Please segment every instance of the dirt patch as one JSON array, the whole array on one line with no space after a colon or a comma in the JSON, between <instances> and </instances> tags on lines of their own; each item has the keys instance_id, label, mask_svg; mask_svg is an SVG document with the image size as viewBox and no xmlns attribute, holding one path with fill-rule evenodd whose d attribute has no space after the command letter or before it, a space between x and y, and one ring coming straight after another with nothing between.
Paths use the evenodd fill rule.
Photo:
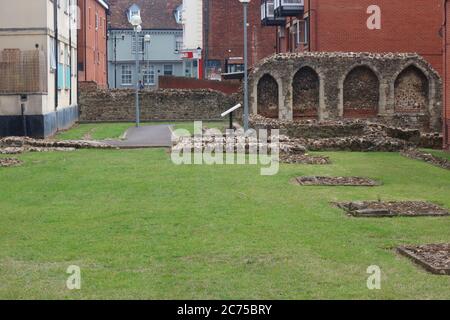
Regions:
<instances>
[{"instance_id":1,"label":"dirt patch","mask_svg":"<svg viewBox=\"0 0 450 320\"><path fill-rule=\"evenodd\" d=\"M438 157L433 156L432 154L426 153L416 149L409 149L401 152L401 155L409 158L426 162L442 168L445 169L450 170L450 161L446 159Z\"/></svg>"},{"instance_id":2,"label":"dirt patch","mask_svg":"<svg viewBox=\"0 0 450 320\"><path fill-rule=\"evenodd\" d=\"M18 166L22 164L23 163L21 160L14 158L0 158L0 167L9 167Z\"/></svg>"},{"instance_id":3,"label":"dirt patch","mask_svg":"<svg viewBox=\"0 0 450 320\"><path fill-rule=\"evenodd\" d=\"M409 258L424 268L428 271L435 274L444 275L450 275L450 243L444 244L431 244L415 246L402 246L397 248L397 251L401 254Z\"/></svg>"},{"instance_id":4,"label":"dirt patch","mask_svg":"<svg viewBox=\"0 0 450 320\"><path fill-rule=\"evenodd\" d=\"M281 155L280 153L280 160L282 163L293 164L301 164L322 165L326 165L331 164L330 158L329 157L321 156L313 156L305 154L306 155L298 154L286 154L282 153Z\"/></svg>"},{"instance_id":5,"label":"dirt patch","mask_svg":"<svg viewBox=\"0 0 450 320\"><path fill-rule=\"evenodd\" d=\"M294 183L305 186L365 186L372 187L381 185L381 182L372 179L361 177L336 177L314 176L306 176L304 177L298 177L293 180L293 184Z\"/></svg>"},{"instance_id":6,"label":"dirt patch","mask_svg":"<svg viewBox=\"0 0 450 320\"><path fill-rule=\"evenodd\" d=\"M428 202L420 201L393 201L389 202L375 201L366 201L362 202L347 202L333 203L338 207L344 210L350 215L357 217L387 217L406 216L410 217L421 216L448 216L450 213L445 209L437 205Z\"/></svg>"}]
</instances>

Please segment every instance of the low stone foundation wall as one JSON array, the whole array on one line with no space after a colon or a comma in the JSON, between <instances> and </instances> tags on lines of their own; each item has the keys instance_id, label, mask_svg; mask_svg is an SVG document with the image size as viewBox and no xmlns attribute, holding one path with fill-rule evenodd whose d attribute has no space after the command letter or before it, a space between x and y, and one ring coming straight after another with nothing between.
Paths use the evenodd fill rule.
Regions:
<instances>
[{"instance_id":1,"label":"low stone foundation wall","mask_svg":"<svg viewBox=\"0 0 450 320\"><path fill-rule=\"evenodd\" d=\"M400 150L406 146L439 149L441 149L443 144L443 136L439 133L423 133L419 130L410 128L389 126L383 123L374 122L367 120L356 119L354 120L335 120L321 121L313 120L291 121L267 118L257 115L251 115L250 120L250 127L256 130L263 129L280 129L280 134L288 136L294 139L307 140L302 143L312 150L343 150L362 151L366 150L387 151L391 151Z\"/></svg>"},{"instance_id":2,"label":"low stone foundation wall","mask_svg":"<svg viewBox=\"0 0 450 320\"><path fill-rule=\"evenodd\" d=\"M237 100L236 95L227 95L220 92L207 89L185 90L163 89L165 90L147 91L140 91L141 117L141 121L151 121L216 120L221 120L221 113L235 105ZM119 89L111 90L99 88L91 84L83 84L79 89L80 121L135 121L135 94L134 90L127 90Z\"/></svg>"}]
</instances>

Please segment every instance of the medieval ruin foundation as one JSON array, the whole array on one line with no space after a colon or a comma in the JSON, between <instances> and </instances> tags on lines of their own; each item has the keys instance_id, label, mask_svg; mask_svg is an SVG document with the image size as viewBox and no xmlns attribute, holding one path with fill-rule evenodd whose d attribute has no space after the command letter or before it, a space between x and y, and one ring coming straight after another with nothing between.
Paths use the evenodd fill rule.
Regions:
<instances>
[{"instance_id":1,"label":"medieval ruin foundation","mask_svg":"<svg viewBox=\"0 0 450 320\"><path fill-rule=\"evenodd\" d=\"M347 53L308 52L291 54L277 54L263 60L255 66L249 78L251 112L268 118L276 118L284 121L305 120L320 120L365 119L389 125L419 129L424 132L440 132L442 127L442 82L436 71L419 55L412 53L388 53L384 54L366 53Z\"/></svg>"}]
</instances>

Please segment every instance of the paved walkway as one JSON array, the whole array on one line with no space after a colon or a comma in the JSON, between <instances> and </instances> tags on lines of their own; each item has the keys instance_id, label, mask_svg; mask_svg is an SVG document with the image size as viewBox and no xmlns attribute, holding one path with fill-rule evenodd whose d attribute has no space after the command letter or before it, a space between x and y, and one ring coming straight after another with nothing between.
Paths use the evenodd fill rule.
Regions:
<instances>
[{"instance_id":1,"label":"paved walkway","mask_svg":"<svg viewBox=\"0 0 450 320\"><path fill-rule=\"evenodd\" d=\"M110 145L121 148L140 148L163 147L172 147L171 137L172 133L169 125L154 125L156 126L151 126L131 127L126 131L124 140L108 140L104 142Z\"/></svg>"}]
</instances>

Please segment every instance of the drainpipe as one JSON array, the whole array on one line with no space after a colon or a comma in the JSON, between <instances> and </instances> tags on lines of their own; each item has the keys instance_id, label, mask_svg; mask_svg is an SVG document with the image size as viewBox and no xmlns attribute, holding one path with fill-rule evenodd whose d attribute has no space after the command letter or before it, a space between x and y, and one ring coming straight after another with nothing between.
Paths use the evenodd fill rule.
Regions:
<instances>
[{"instance_id":1,"label":"drainpipe","mask_svg":"<svg viewBox=\"0 0 450 320\"><path fill-rule=\"evenodd\" d=\"M54 22L54 37L55 53L54 51L55 57L56 68L55 71L55 81L54 85L55 93L54 92L55 99L54 104L55 102L55 110L57 110L59 97L58 96L58 83L59 79L58 75L59 69L59 40L58 31L59 33L58 26L58 5L57 0L53 0L54 18L53 24Z\"/></svg>"},{"instance_id":2,"label":"drainpipe","mask_svg":"<svg viewBox=\"0 0 450 320\"><path fill-rule=\"evenodd\" d=\"M447 110L447 104L449 100L448 94L446 89L449 85L448 80L448 66L447 59L448 51L447 32L447 28L448 0L444 0L444 7L443 28L443 32L444 54L444 70L443 74L444 84L443 119L444 147L445 148L449 147L450 142L448 139L450 133L448 132L449 128L447 124L447 117L448 119Z\"/></svg>"},{"instance_id":3,"label":"drainpipe","mask_svg":"<svg viewBox=\"0 0 450 320\"><path fill-rule=\"evenodd\" d=\"M69 94L69 106L73 105L72 104L72 19L71 21L72 17L71 10L73 9L71 8L72 4L72 0L69 0L69 67L70 71L69 78L70 83Z\"/></svg>"},{"instance_id":4,"label":"drainpipe","mask_svg":"<svg viewBox=\"0 0 450 320\"><path fill-rule=\"evenodd\" d=\"M310 52L312 51L311 44L311 0L308 0L308 9L309 13L308 18L308 22L309 22L307 26L308 30L308 51Z\"/></svg>"},{"instance_id":5,"label":"drainpipe","mask_svg":"<svg viewBox=\"0 0 450 320\"><path fill-rule=\"evenodd\" d=\"M84 38L84 76L84 81L87 81L87 30L89 26L87 24L87 19L86 17L88 13L89 15L89 10L87 10L87 0L84 0L84 29L85 33Z\"/></svg>"},{"instance_id":6,"label":"drainpipe","mask_svg":"<svg viewBox=\"0 0 450 320\"><path fill-rule=\"evenodd\" d=\"M203 46L204 50L203 69L203 79L206 79L207 73L207 62L209 58L209 14L210 10L209 8L210 4L208 0L204 1L203 23L204 27L204 31L203 42L204 42Z\"/></svg>"}]
</instances>

